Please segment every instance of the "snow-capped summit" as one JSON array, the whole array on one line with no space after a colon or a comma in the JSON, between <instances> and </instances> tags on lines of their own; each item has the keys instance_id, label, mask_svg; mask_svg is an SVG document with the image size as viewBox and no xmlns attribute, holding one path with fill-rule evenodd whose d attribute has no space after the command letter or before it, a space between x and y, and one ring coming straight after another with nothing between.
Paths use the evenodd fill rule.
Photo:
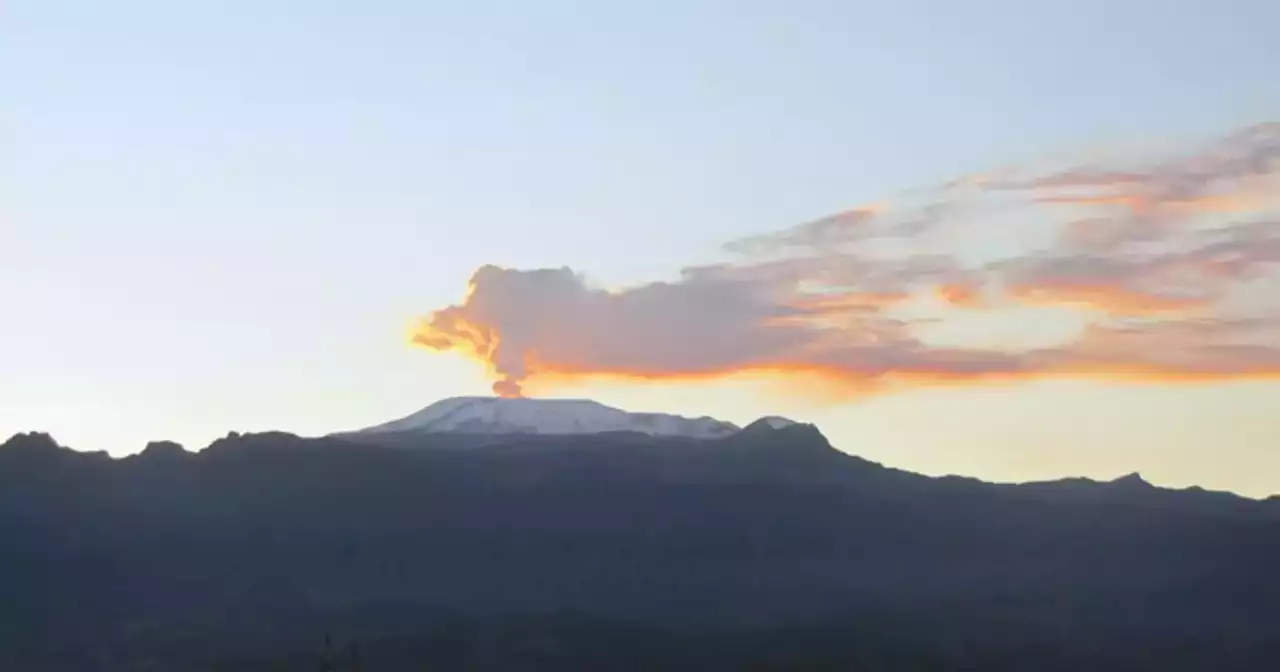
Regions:
<instances>
[{"instance_id":1,"label":"snow-capped summit","mask_svg":"<svg viewBox=\"0 0 1280 672\"><path fill-rule=\"evenodd\" d=\"M425 433L514 434L586 434L621 431L637 432L657 436L676 436L710 439L732 435L741 429L736 425L708 417L693 418L661 413L633 413L588 400L485 397L457 397L439 401L403 418L364 429L360 433L418 432Z\"/></svg>"},{"instance_id":2,"label":"snow-capped summit","mask_svg":"<svg viewBox=\"0 0 1280 672\"><path fill-rule=\"evenodd\" d=\"M781 416L766 416L759 419L757 422L762 422L772 429L781 429L798 424L797 422Z\"/></svg>"}]
</instances>

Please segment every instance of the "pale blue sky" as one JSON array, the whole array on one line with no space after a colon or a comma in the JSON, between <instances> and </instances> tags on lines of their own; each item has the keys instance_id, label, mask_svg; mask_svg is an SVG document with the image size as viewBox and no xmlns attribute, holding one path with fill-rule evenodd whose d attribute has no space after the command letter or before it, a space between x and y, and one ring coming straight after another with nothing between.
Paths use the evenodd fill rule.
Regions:
<instances>
[{"instance_id":1,"label":"pale blue sky","mask_svg":"<svg viewBox=\"0 0 1280 672\"><path fill-rule=\"evenodd\" d=\"M174 438L196 448L229 430L281 429L316 434L390 419L444 396L487 392L488 383L473 364L407 348L405 332L413 317L460 299L471 271L485 262L524 268L568 265L613 286L655 279L712 256L723 241L800 222L904 189L1050 151L1123 140L1211 133L1280 116L1280 4L1266 0L1013 2L366 2L10 0L0 13L0 434L40 428L79 448L130 452L153 438ZM815 409L722 386L596 391L600 399L636 408L713 414L740 421L780 409L819 423L840 447L906 468L1011 479L1083 474L1105 477L1137 469L1172 485L1196 482L1259 494L1280 489L1258 471L1280 472L1265 416L1277 397L1274 386L1190 390L1161 406L1129 389L1095 404L1096 388L924 392L845 407ZM1208 464L1202 445L1226 426L1243 433ZM1179 419L1138 431L1124 409L1141 414L1165 408ZM1084 435L1069 435L1090 412L1108 416Z\"/></svg>"}]
</instances>

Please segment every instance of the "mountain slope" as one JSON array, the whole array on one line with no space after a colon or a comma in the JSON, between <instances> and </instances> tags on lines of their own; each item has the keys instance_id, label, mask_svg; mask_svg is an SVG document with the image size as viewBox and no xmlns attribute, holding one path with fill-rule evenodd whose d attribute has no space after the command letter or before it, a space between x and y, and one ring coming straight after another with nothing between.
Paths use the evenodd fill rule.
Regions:
<instances>
[{"instance_id":1,"label":"mountain slope","mask_svg":"<svg viewBox=\"0 0 1280 672\"><path fill-rule=\"evenodd\" d=\"M772 646L747 635L759 628L797 627L836 648L867 640L876 627L885 629L883 647L964 657L953 665L926 669L1010 669L977 656L1033 655L1037 669L1145 669L1166 649L1183 668L1246 669L1264 659L1280 628L1274 567L1280 566L1280 509L1271 502L1090 481L1004 486L963 479L934 479L887 468L837 451L813 426L758 423L724 438L711 440L636 434L494 435L464 451L402 449L471 437L447 433L400 433L305 439L282 433L231 435L194 454L165 443L125 460L71 451L42 435L23 435L0 447L0 654L5 670L131 670L122 661L159 661L164 669L215 670L210 660L233 653L260 657L304 649L329 627L368 641L439 632L441 614L483 624L522 614L546 623L571 613L591 624L625 623L610 659L637 660L635 669L734 669L720 658L680 667L678 652L647 661L625 643L650 631L739 633L735 651L750 660ZM475 666L436 650L413 649L446 670ZM412 669L425 663L416 658L369 669ZM244 664L220 669L294 669ZM535 669L603 669L549 665ZM1136 650L1144 659L1123 663Z\"/></svg>"},{"instance_id":2,"label":"mountain slope","mask_svg":"<svg viewBox=\"0 0 1280 672\"><path fill-rule=\"evenodd\" d=\"M425 433L524 434L558 435L615 432L636 432L656 436L681 436L697 438L715 438L729 435L739 430L736 425L707 417L693 418L657 413L633 413L588 400L573 400L485 397L457 397L439 401L403 418L364 429L357 433L382 433L405 432Z\"/></svg>"}]
</instances>

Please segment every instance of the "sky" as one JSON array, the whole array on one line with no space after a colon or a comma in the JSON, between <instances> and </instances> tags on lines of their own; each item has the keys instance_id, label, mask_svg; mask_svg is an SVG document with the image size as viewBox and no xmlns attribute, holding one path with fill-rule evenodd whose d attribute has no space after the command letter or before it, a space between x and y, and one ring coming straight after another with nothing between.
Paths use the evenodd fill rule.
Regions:
<instances>
[{"instance_id":1,"label":"sky","mask_svg":"<svg viewBox=\"0 0 1280 672\"><path fill-rule=\"evenodd\" d=\"M1246 160L1273 146L1280 91L1274 84L1280 6L1266 0L1078 2L408 2L211 2L11 0L0 9L0 433L46 430L68 446L126 454L163 437L197 448L228 432L279 429L310 435L377 424L451 395L488 394L496 380L521 385L527 395L589 397L628 409L714 416L742 423L770 413L816 423L837 447L899 468L1004 481L1141 473L1154 484L1227 489L1259 497L1280 492L1280 389L1267 345L1280 340L1265 273L1276 266L1273 174ZM857 307L813 307L812 284L829 284L832 258L867 272L825 293L858 297ZM1134 275L1132 245L1178 277ZM488 345L460 336L459 325L484 327ZM1228 261L1196 255L1233 246ZM1219 328L1251 319L1249 334Z\"/></svg>"}]
</instances>

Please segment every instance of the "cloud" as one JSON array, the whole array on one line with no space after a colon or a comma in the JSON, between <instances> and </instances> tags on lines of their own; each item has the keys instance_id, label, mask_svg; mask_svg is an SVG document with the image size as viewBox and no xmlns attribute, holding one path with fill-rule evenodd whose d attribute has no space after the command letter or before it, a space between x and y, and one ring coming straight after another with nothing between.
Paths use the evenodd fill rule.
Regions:
<instances>
[{"instance_id":1,"label":"cloud","mask_svg":"<svg viewBox=\"0 0 1280 672\"><path fill-rule=\"evenodd\" d=\"M486 365L498 394L519 396L531 382L542 388L598 376L667 379L709 378L755 372L788 378L820 377L855 395L902 387L1061 376L1193 380L1280 375L1280 125L1271 122L1164 155L1130 155L1107 163L967 177L896 200L857 208L783 230L727 243L723 262L686 268L678 278L610 292L568 268L523 270L484 266L475 272L464 300L423 317L412 339L422 347L465 354ZM1030 309L1047 307L1069 311L1080 327L1072 338L1020 349L940 341L926 329L975 315L1006 322L1033 319Z\"/></svg>"}]
</instances>

